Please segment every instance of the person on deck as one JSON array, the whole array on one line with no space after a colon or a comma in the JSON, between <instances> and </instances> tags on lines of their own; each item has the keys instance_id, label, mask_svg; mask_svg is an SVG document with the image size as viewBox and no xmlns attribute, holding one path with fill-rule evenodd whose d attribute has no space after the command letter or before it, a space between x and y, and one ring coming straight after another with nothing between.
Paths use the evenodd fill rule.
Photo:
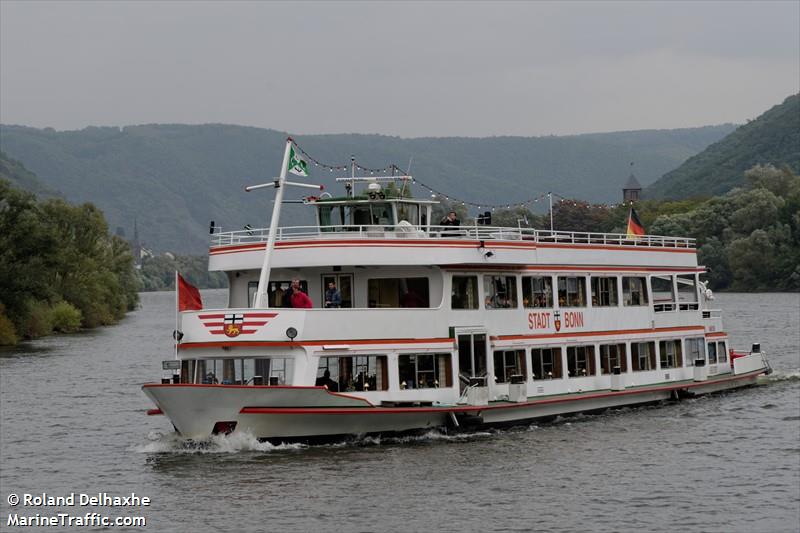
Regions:
<instances>
[{"instance_id":1,"label":"person on deck","mask_svg":"<svg viewBox=\"0 0 800 533\"><path fill-rule=\"evenodd\" d=\"M460 226L460 220L458 219L455 211L450 211L440 222L440 226Z\"/></svg>"},{"instance_id":2,"label":"person on deck","mask_svg":"<svg viewBox=\"0 0 800 533\"><path fill-rule=\"evenodd\" d=\"M315 383L315 386L325 386L329 391L334 392L338 392L339 388L338 383L330 378L330 371L326 369L322 377L318 378Z\"/></svg>"},{"instance_id":3,"label":"person on deck","mask_svg":"<svg viewBox=\"0 0 800 533\"><path fill-rule=\"evenodd\" d=\"M291 307L296 308L312 308L313 306L312 302L308 295L302 291L299 280L296 279L292 281L292 284Z\"/></svg>"},{"instance_id":4,"label":"person on deck","mask_svg":"<svg viewBox=\"0 0 800 533\"><path fill-rule=\"evenodd\" d=\"M325 308L340 308L342 300L341 295L336 286L335 282L328 282L328 288L325 293Z\"/></svg>"}]
</instances>

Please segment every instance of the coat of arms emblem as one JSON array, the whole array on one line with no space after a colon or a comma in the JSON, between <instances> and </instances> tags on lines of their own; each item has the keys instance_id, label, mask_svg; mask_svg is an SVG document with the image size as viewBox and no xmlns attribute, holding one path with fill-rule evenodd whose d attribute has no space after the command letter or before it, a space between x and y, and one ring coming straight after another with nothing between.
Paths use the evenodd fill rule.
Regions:
<instances>
[{"instance_id":1,"label":"coat of arms emblem","mask_svg":"<svg viewBox=\"0 0 800 533\"><path fill-rule=\"evenodd\" d=\"M244 314L226 314L224 318L224 334L229 337L236 337L240 335L244 319Z\"/></svg>"},{"instance_id":2,"label":"coat of arms emblem","mask_svg":"<svg viewBox=\"0 0 800 533\"><path fill-rule=\"evenodd\" d=\"M560 331L561 325L560 315L560 311L555 311L554 314L554 324L556 332Z\"/></svg>"}]
</instances>

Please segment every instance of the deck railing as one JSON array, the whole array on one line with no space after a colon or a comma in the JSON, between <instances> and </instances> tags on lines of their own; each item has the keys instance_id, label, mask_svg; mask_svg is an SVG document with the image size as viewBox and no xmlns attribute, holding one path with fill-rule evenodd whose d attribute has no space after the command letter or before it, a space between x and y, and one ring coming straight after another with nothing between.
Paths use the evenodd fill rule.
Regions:
<instances>
[{"instance_id":1,"label":"deck railing","mask_svg":"<svg viewBox=\"0 0 800 533\"><path fill-rule=\"evenodd\" d=\"M636 247L695 248L695 239L679 237L648 235L632 238L625 234L543 230L539 229L480 226L427 226L419 227L408 224L397 225L353 225L280 227L277 232L276 242L304 240L349 239L459 239L475 241L489 240L496 241L527 241L539 243L590 244L597 245L619 245ZM225 232L219 231L211 235L211 246L219 246L266 242L269 228L259 228Z\"/></svg>"}]
</instances>

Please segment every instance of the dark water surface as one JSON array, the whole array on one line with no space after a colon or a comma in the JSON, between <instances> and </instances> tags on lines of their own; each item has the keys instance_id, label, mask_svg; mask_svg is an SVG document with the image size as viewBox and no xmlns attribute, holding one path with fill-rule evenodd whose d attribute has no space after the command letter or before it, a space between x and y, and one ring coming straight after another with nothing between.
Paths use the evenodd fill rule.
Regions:
<instances>
[{"instance_id":1,"label":"dark water surface","mask_svg":"<svg viewBox=\"0 0 800 533\"><path fill-rule=\"evenodd\" d=\"M151 406L139 389L142 383L161 379L160 360L170 358L174 297L171 293L142 294L142 307L117 326L77 335L52 337L0 352L0 532L38 529L7 527L9 493L82 493L137 494L152 498L152 506L140 510L99 508L71 510L75 515L97 510L107 515L144 515L150 531L634 531L797 532L800 528L800 294L719 294L716 302L724 311L732 347L744 349L759 339L777 372L758 387L655 407L627 409L603 415L574 417L538 426L452 437L434 433L418 438L371 440L327 446L273 446L245 438L215 440L202 449L190 448L174 437L167 419L143 414ZM55 514L59 509L13 507L24 514ZM223 303L222 291L204 294L210 305Z\"/></svg>"}]
</instances>

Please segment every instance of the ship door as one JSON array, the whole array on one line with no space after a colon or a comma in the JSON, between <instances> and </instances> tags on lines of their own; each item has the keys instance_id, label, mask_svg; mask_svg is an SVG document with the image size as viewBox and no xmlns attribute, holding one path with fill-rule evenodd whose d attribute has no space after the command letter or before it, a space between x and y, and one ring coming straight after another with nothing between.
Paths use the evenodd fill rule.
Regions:
<instances>
[{"instance_id":1,"label":"ship door","mask_svg":"<svg viewBox=\"0 0 800 533\"><path fill-rule=\"evenodd\" d=\"M325 297L325 291L327 290L329 281L335 283L341 295L342 300L341 305L342 308L353 308L353 274L332 273L322 275L322 290L321 299L324 303Z\"/></svg>"},{"instance_id":2,"label":"ship door","mask_svg":"<svg viewBox=\"0 0 800 533\"><path fill-rule=\"evenodd\" d=\"M457 331L457 340L459 360L459 375L460 389L463 390L470 382L470 378L486 378L487 374L487 335L485 330L474 331L474 330Z\"/></svg>"}]
</instances>

